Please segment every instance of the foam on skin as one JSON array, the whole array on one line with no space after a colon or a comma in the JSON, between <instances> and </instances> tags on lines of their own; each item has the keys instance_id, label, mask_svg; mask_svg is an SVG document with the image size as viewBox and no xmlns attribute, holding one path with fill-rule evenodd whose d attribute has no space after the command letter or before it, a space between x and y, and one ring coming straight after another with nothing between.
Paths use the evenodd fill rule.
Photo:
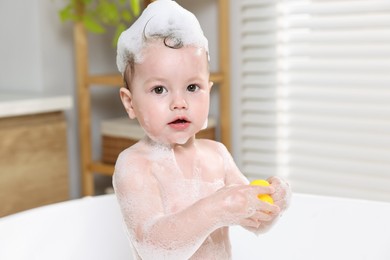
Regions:
<instances>
[{"instance_id":1,"label":"foam on skin","mask_svg":"<svg viewBox=\"0 0 390 260\"><path fill-rule=\"evenodd\" d=\"M193 228L197 229L200 224L195 215L189 215L186 219L188 223L187 230L181 230L177 232L161 234L158 227L162 219L170 220L163 223L168 226L171 231L177 229L176 225L179 221L175 215L197 201L208 196L224 186L222 179L212 181L204 180L204 169L198 164L194 165L194 178L188 179L183 176L183 172L178 167L172 148L154 143L150 145L151 140L144 140L136 145L122 152L117 162L113 182L117 197L123 213L131 243L135 250L136 259L207 259L211 254L215 254L215 259L229 259L230 245L220 238L222 233L212 234L214 230L224 225L219 220L208 230L188 240L188 233ZM145 190L150 189L151 183L146 183L141 176L145 173L132 160L128 160L129 156L133 157L133 153L137 150L136 154L142 153L144 149L148 149L148 155L145 160L151 162L150 170L158 184L161 201L153 201L157 204L144 203L146 194L141 195L138 189ZM152 209L161 206L163 214L152 216L142 214L149 211L148 207ZM125 188L129 180L136 187L132 189ZM141 225L135 227L136 223L140 223L140 219L147 220ZM156 239L163 236L168 239ZM135 215L133 209L138 209ZM153 194L152 190L148 194ZM225 232L223 228L220 232ZM216 250L217 246L221 249Z\"/></svg>"}]
</instances>

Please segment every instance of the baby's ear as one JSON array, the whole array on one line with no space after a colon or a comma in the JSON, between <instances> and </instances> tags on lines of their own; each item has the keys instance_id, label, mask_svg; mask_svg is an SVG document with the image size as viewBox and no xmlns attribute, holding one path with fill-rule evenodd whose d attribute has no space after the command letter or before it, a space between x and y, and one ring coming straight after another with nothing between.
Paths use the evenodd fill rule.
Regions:
<instances>
[{"instance_id":1,"label":"baby's ear","mask_svg":"<svg viewBox=\"0 0 390 260\"><path fill-rule=\"evenodd\" d=\"M120 91L120 97L123 105L130 119L132 119L136 118L136 117L132 103L132 95L129 89L125 88L121 88Z\"/></svg>"}]
</instances>

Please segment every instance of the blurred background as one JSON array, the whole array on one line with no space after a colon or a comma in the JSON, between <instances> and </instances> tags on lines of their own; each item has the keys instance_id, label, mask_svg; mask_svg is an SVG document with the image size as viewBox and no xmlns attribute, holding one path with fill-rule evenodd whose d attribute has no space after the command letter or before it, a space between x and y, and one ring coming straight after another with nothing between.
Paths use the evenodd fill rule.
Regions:
<instances>
[{"instance_id":1,"label":"blurred background","mask_svg":"<svg viewBox=\"0 0 390 260\"><path fill-rule=\"evenodd\" d=\"M196 14L209 41L210 47L212 79L218 84L213 89L210 115L216 122L210 126L212 137L225 143L233 155L240 169L250 179L279 175L289 180L295 192L375 200L390 201L390 3L386 1L279 0L269 1L179 0L180 4ZM115 119L127 117L118 96L118 78L115 60L116 50L112 43L115 32L110 30L103 34L87 33L78 35L73 21L61 22L58 13L68 2L60 0L45 0L15 1L5 0L0 2L0 159L0 216L49 203L110 192L112 165L107 158L116 153L111 151L136 136L123 134L130 128L137 133L137 126L124 126ZM117 75L104 78L102 83L88 75ZM84 35L88 42L86 46L80 40ZM87 57L86 65L81 57Z\"/></svg>"}]
</instances>

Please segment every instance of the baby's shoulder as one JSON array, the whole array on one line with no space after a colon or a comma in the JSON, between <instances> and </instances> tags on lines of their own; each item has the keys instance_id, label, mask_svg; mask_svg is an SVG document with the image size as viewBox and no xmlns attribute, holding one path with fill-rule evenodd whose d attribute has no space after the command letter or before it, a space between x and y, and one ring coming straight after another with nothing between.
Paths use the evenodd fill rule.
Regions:
<instances>
[{"instance_id":1,"label":"baby's shoulder","mask_svg":"<svg viewBox=\"0 0 390 260\"><path fill-rule=\"evenodd\" d=\"M116 168L121 167L125 165L137 163L135 164L141 164L145 160L145 156L143 156L144 152L141 146L137 143L136 144L122 151L118 156L116 163Z\"/></svg>"},{"instance_id":2,"label":"baby's shoulder","mask_svg":"<svg viewBox=\"0 0 390 260\"><path fill-rule=\"evenodd\" d=\"M210 151L217 154L224 154L228 151L226 147L223 143L214 140L208 139L197 139L197 146L201 149L205 151L209 150Z\"/></svg>"},{"instance_id":3,"label":"baby's shoulder","mask_svg":"<svg viewBox=\"0 0 390 260\"><path fill-rule=\"evenodd\" d=\"M114 185L118 188L119 187L136 190L142 187L142 183L146 182L148 177L146 173L149 166L149 161L145 155L144 157L145 152L140 145L135 144L121 152L118 157L115 165L115 169L113 177L113 181Z\"/></svg>"},{"instance_id":4,"label":"baby's shoulder","mask_svg":"<svg viewBox=\"0 0 390 260\"><path fill-rule=\"evenodd\" d=\"M145 156L146 152L143 146L138 143L122 151L119 155L116 161L115 166L115 175L124 175L135 174L139 172L144 172L146 167L148 166L148 161L147 156Z\"/></svg>"},{"instance_id":5,"label":"baby's shoulder","mask_svg":"<svg viewBox=\"0 0 390 260\"><path fill-rule=\"evenodd\" d=\"M200 139L198 145L200 153L199 154L204 169L208 174L208 178L213 179L221 179L225 180L226 175L231 168L232 162L230 154L224 144L217 141L210 140L204 139Z\"/></svg>"},{"instance_id":6,"label":"baby's shoulder","mask_svg":"<svg viewBox=\"0 0 390 260\"><path fill-rule=\"evenodd\" d=\"M212 140L206 139L199 139L197 145L201 151L202 156L204 157L206 161L211 161L215 163L220 162L223 164L226 162L226 158L230 158L230 154L225 145L220 142Z\"/></svg>"}]
</instances>

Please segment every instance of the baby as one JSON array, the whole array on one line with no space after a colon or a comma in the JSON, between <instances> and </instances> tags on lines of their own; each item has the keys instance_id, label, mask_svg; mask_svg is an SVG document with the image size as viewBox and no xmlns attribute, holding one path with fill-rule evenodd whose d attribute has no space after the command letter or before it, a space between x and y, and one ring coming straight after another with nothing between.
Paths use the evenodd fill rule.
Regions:
<instances>
[{"instance_id":1,"label":"baby","mask_svg":"<svg viewBox=\"0 0 390 260\"><path fill-rule=\"evenodd\" d=\"M148 6L134 24L126 31L122 33L118 43L117 65L124 78L125 87L120 89L120 97L129 117L138 120L146 134L144 138L120 154L116 164L113 183L136 259L231 259L228 226L239 225L255 233L264 232L272 226L287 206L290 192L287 183L276 177L268 179L271 185L267 187L253 186L248 185L248 181L238 169L226 148L220 143L215 141L195 138L195 134L206 127L209 108L210 91L212 84L209 79L208 43L195 16L171 0L157 0ZM275 202L273 205L257 199L257 194L270 194Z\"/></svg>"}]
</instances>

